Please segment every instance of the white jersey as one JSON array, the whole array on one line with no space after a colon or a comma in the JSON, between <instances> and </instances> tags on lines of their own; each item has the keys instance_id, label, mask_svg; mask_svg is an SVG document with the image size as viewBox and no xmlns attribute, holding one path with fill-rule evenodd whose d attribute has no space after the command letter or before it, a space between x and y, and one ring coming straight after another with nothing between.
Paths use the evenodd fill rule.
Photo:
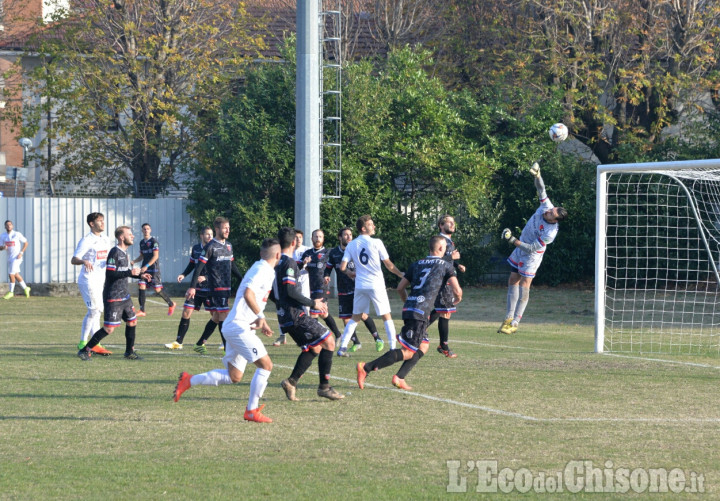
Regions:
<instances>
[{"instance_id":1,"label":"white jersey","mask_svg":"<svg viewBox=\"0 0 720 501\"><path fill-rule=\"evenodd\" d=\"M558 232L559 226L557 223L549 223L543 218L543 214L554 207L554 206L547 196L541 200L540 206L526 224L520 236L521 241L531 245L535 242L540 243L541 248L535 252L529 253L516 246L508 259L509 263L519 269L522 275L533 277L542 260L547 245L553 242Z\"/></svg>"},{"instance_id":2,"label":"white jersey","mask_svg":"<svg viewBox=\"0 0 720 501\"><path fill-rule=\"evenodd\" d=\"M9 263L16 260L21 251L23 246L28 240L18 231L13 230L9 232L5 232L0 235L0 246L5 246L8 253L7 258Z\"/></svg>"},{"instance_id":3,"label":"white jersey","mask_svg":"<svg viewBox=\"0 0 720 501\"><path fill-rule=\"evenodd\" d=\"M366 235L361 235L348 243L343 256L342 261L354 263L356 272L355 285L355 289L368 289L385 288L385 283L382 271L382 261L389 259L389 256L383 242L379 239L370 237Z\"/></svg>"},{"instance_id":4,"label":"white jersey","mask_svg":"<svg viewBox=\"0 0 720 501\"><path fill-rule=\"evenodd\" d=\"M255 321L257 316L248 305L244 298L245 290L249 288L255 293L256 300L261 312L265 309L267 302L275 277L275 269L266 261L261 259L253 264L251 268L247 271L238 289L232 309L223 323L223 331L226 325L231 328L237 326L247 329L247 325Z\"/></svg>"},{"instance_id":5,"label":"white jersey","mask_svg":"<svg viewBox=\"0 0 720 501\"><path fill-rule=\"evenodd\" d=\"M108 252L114 246L114 242L107 236L102 234L98 235L90 232L81 239L74 252L73 257L83 260L88 260L92 264L93 270L89 272L86 270L84 265L80 265L80 271L78 277L78 284L103 284L105 280L106 264Z\"/></svg>"}]
</instances>

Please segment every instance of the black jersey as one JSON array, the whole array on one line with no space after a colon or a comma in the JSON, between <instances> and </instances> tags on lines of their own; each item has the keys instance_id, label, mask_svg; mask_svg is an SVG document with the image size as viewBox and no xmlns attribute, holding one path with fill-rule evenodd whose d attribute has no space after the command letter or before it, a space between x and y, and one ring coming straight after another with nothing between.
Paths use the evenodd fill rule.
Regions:
<instances>
[{"instance_id":1,"label":"black jersey","mask_svg":"<svg viewBox=\"0 0 720 501\"><path fill-rule=\"evenodd\" d=\"M334 268L336 272L338 295L346 295L354 293L355 285L355 281L346 274L340 270L344 253L344 249L339 246L330 250L327 258L325 275L329 277L333 268ZM352 272L356 269L354 263L351 259L347 264L346 270Z\"/></svg>"},{"instance_id":2,"label":"black jersey","mask_svg":"<svg viewBox=\"0 0 720 501\"><path fill-rule=\"evenodd\" d=\"M312 300L303 297L298 278L299 274L299 269L296 262L293 258L283 254L275 267L275 279L273 283L273 294L276 300L276 308L280 327L286 327L295 323L299 317L304 315L303 306L312 306ZM306 300L301 302L301 298Z\"/></svg>"},{"instance_id":3,"label":"black jersey","mask_svg":"<svg viewBox=\"0 0 720 501\"><path fill-rule=\"evenodd\" d=\"M181 274L187 277L195 268L198 265L200 256L203 251L203 243L196 243L191 249L190 257L189 262L185 269ZM198 293L208 293L207 283L207 279L206 281L202 282L200 287L196 288Z\"/></svg>"},{"instance_id":4,"label":"black jersey","mask_svg":"<svg viewBox=\"0 0 720 501\"><path fill-rule=\"evenodd\" d=\"M108 253L106 265L106 277L103 292L103 300L106 302L114 302L124 300L130 298L130 294L128 286L127 278L132 276L131 272L132 268L127 252L115 246Z\"/></svg>"},{"instance_id":5,"label":"black jersey","mask_svg":"<svg viewBox=\"0 0 720 501\"><path fill-rule=\"evenodd\" d=\"M233 263L234 259L233 255L232 244L227 240L223 243L213 238L204 248L198 259L200 263L204 264L204 274L207 278L207 287L211 293L230 290L233 271ZM195 281L195 275L192 280Z\"/></svg>"},{"instance_id":6,"label":"black jersey","mask_svg":"<svg viewBox=\"0 0 720 501\"><path fill-rule=\"evenodd\" d=\"M140 242L140 250L142 257L142 261L141 266L143 267L147 266L147 264L152 258L155 251L159 251L159 243L155 237L151 237L147 240L143 239ZM152 273L160 271L159 263L159 259L152 265L147 268L147 272Z\"/></svg>"},{"instance_id":7,"label":"black jersey","mask_svg":"<svg viewBox=\"0 0 720 501\"><path fill-rule=\"evenodd\" d=\"M443 255L443 259L448 262L453 263L452 255L455 250L454 242L446 235L441 233L440 235L446 240L446 245L447 245L445 254Z\"/></svg>"},{"instance_id":8,"label":"black jersey","mask_svg":"<svg viewBox=\"0 0 720 501\"><path fill-rule=\"evenodd\" d=\"M410 290L403 307L402 319L410 319L427 320L434 306L435 300L441 288L452 277L457 275L451 262L446 261L443 257L429 256L413 263L406 272L405 277L410 283Z\"/></svg>"},{"instance_id":9,"label":"black jersey","mask_svg":"<svg viewBox=\"0 0 720 501\"><path fill-rule=\"evenodd\" d=\"M324 282L326 265L328 258L328 252L323 246L319 249L311 248L305 251L302 256L303 263L305 259L308 255L311 259L305 266L309 277L310 293L324 293L328 291L328 286Z\"/></svg>"}]
</instances>

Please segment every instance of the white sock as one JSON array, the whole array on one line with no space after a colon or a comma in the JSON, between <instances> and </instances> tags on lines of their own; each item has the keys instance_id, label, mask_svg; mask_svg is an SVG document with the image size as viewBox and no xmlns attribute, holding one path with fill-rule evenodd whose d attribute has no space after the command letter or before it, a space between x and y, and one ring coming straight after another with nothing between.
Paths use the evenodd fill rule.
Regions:
<instances>
[{"instance_id":1,"label":"white sock","mask_svg":"<svg viewBox=\"0 0 720 501\"><path fill-rule=\"evenodd\" d=\"M514 313L512 325L516 326L518 325L523 315L529 299L529 294L530 288L520 287L520 296L517 303Z\"/></svg>"},{"instance_id":2,"label":"white sock","mask_svg":"<svg viewBox=\"0 0 720 501\"><path fill-rule=\"evenodd\" d=\"M519 288L518 284L508 285L507 302L507 307L506 312L505 319L512 318L515 311L519 296Z\"/></svg>"},{"instance_id":3,"label":"white sock","mask_svg":"<svg viewBox=\"0 0 720 501\"><path fill-rule=\"evenodd\" d=\"M26 283L24 281L20 281L19 283L20 285L23 289L23 290L28 288Z\"/></svg>"},{"instance_id":4,"label":"white sock","mask_svg":"<svg viewBox=\"0 0 720 501\"><path fill-rule=\"evenodd\" d=\"M81 342L87 342L93 334L99 330L100 326L100 312L96 310L89 310L83 320L82 326L81 337Z\"/></svg>"},{"instance_id":5,"label":"white sock","mask_svg":"<svg viewBox=\"0 0 720 501\"><path fill-rule=\"evenodd\" d=\"M389 344L391 350L396 348L396 333L394 324L392 320L384 320L384 325L387 335Z\"/></svg>"},{"instance_id":6,"label":"white sock","mask_svg":"<svg viewBox=\"0 0 720 501\"><path fill-rule=\"evenodd\" d=\"M191 386L201 385L218 386L222 384L227 385L232 384L228 371L225 369L216 369L202 374L193 375L190 380Z\"/></svg>"},{"instance_id":7,"label":"white sock","mask_svg":"<svg viewBox=\"0 0 720 501\"><path fill-rule=\"evenodd\" d=\"M357 328L357 322L352 319L350 319L345 327L342 335L340 344L341 348L346 349L352 336Z\"/></svg>"},{"instance_id":8,"label":"white sock","mask_svg":"<svg viewBox=\"0 0 720 501\"><path fill-rule=\"evenodd\" d=\"M263 394L267 386L269 377L272 372L261 368L257 368L251 381L250 386L250 391L247 410L253 410L259 407L259 401Z\"/></svg>"},{"instance_id":9,"label":"white sock","mask_svg":"<svg viewBox=\"0 0 720 501\"><path fill-rule=\"evenodd\" d=\"M10 282L9 287L9 292L14 292L15 284L15 282Z\"/></svg>"}]
</instances>

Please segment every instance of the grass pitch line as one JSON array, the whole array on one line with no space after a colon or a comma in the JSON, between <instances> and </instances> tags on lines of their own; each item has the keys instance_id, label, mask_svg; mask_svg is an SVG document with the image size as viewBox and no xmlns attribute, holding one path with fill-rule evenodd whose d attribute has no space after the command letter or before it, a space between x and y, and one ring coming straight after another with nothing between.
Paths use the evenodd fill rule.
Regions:
<instances>
[{"instance_id":1,"label":"grass pitch line","mask_svg":"<svg viewBox=\"0 0 720 501\"><path fill-rule=\"evenodd\" d=\"M684 365L693 367L708 368L713 369L720 370L720 367L718 366L707 364L693 362L679 361L664 359L643 357L638 356L624 355L612 353L603 353L602 355L606 356L631 359L664 363L676 365Z\"/></svg>"}]
</instances>

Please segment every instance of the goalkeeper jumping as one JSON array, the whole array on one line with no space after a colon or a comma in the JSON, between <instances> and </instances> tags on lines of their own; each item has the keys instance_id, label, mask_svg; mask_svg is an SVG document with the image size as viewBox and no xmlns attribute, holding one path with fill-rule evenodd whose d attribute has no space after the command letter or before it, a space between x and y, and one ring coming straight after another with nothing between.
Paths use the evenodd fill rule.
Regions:
<instances>
[{"instance_id":1,"label":"goalkeeper jumping","mask_svg":"<svg viewBox=\"0 0 720 501\"><path fill-rule=\"evenodd\" d=\"M517 331L518 326L528 302L531 283L541 263L546 248L555 238L559 228L558 223L566 218L568 214L567 210L561 207L555 207L548 198L538 164L534 163L530 168L540 200L540 206L526 224L519 238L514 237L511 230L507 228L502 231L501 237L515 247L513 251L507 260L512 268L508 283L507 306L505 318L498 332L506 334L512 334Z\"/></svg>"}]
</instances>

